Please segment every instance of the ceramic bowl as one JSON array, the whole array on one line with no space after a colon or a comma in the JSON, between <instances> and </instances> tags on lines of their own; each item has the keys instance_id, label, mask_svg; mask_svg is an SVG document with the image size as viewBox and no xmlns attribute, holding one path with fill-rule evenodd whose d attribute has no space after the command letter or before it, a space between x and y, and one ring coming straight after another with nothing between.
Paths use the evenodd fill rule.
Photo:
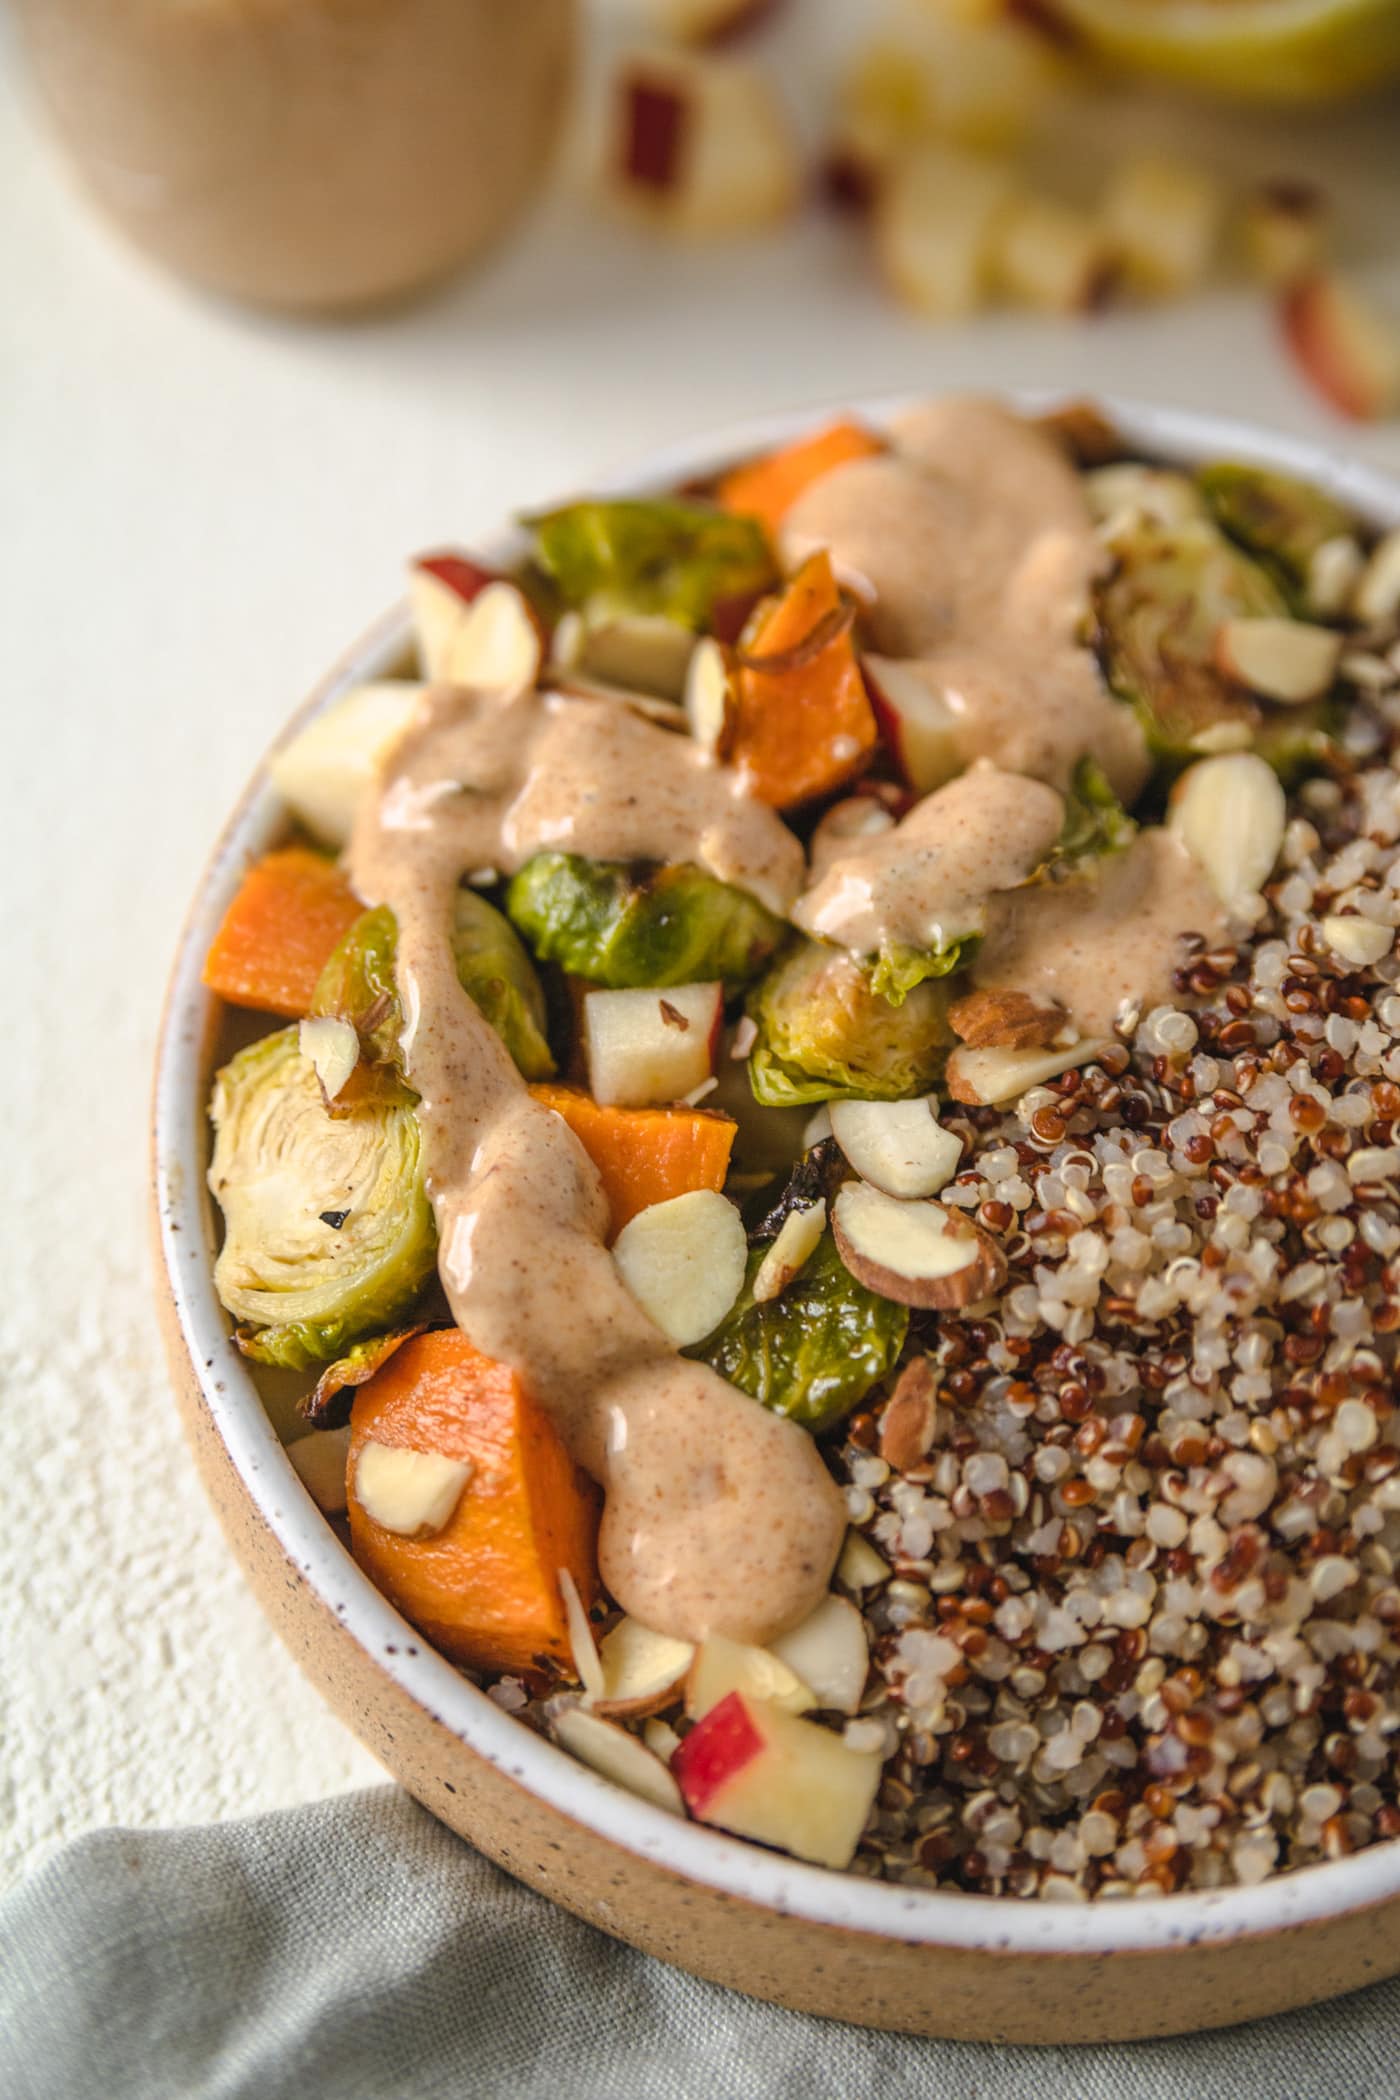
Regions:
<instances>
[{"instance_id":1,"label":"ceramic bowl","mask_svg":"<svg viewBox=\"0 0 1400 2100\"><path fill-rule=\"evenodd\" d=\"M511 1873L604 1930L699 1974L777 2003L875 2026L950 2036L1045 2042L1130 2037L1218 2026L1323 1998L1400 1970L1400 1840L1252 1886L1080 1906L908 1889L810 1867L671 1816L614 1787L506 1714L422 1641L364 1576L298 1481L230 1334L211 1282L217 1225L206 1189L208 1082L223 1040L224 1014L199 981L202 957L249 859L278 841L285 817L261 773L236 807L196 895L176 960L159 1049L154 1111L154 1223L163 1324L177 1396L200 1469L232 1544L271 1619L334 1709L413 1796ZM1182 460L1231 454L1293 469L1327 487L1379 527L1400 523L1400 486L1311 448L1215 418L1107 401L1103 408L1145 451ZM662 488L812 424L811 410L682 447L611 484L616 489ZM409 641L407 612L391 612L340 662L296 721L351 685L396 669ZM877 423L901 404L880 399L861 410Z\"/></svg>"}]
</instances>

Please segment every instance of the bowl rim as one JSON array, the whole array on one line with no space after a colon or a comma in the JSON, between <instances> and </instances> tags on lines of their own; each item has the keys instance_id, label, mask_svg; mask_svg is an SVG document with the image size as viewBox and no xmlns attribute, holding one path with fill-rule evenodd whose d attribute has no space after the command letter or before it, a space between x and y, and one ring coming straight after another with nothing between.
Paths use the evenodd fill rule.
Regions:
<instances>
[{"instance_id":1,"label":"bowl rim","mask_svg":"<svg viewBox=\"0 0 1400 2100\"><path fill-rule=\"evenodd\" d=\"M225 1451L264 1524L315 1595L403 1693L521 1788L639 1859L748 1903L812 1923L915 1944L1012 1954L1093 1955L1218 1943L1315 1923L1400 1897L1400 1840L1381 1841L1343 1859L1312 1864L1254 1885L1166 1894L1149 1901L1031 1902L889 1883L799 1862L661 1810L609 1782L518 1721L427 1645L362 1573L297 1476L272 1426L252 1377L232 1343L212 1285L214 1213L205 1183L208 1145L203 1099L221 1008L200 982L203 955L247 861L277 841L286 821L267 781L265 758L233 809L200 879L178 943L159 1035L154 1092L152 1159L160 1249L183 1344ZM1073 389L1002 391L1008 405L1032 413L1086 400L1103 411L1130 440L1169 462L1227 454L1310 477L1380 530L1400 524L1400 481L1314 445L1236 419ZM590 480L592 492L617 494L663 488L793 435L836 413L857 414L878 427L927 394L907 390L750 418L653 450L637 465ZM381 618L342 655L269 749L275 749L349 686L400 669L411 634L403 603ZM502 559L513 547L513 529L503 528L478 543L486 558Z\"/></svg>"}]
</instances>

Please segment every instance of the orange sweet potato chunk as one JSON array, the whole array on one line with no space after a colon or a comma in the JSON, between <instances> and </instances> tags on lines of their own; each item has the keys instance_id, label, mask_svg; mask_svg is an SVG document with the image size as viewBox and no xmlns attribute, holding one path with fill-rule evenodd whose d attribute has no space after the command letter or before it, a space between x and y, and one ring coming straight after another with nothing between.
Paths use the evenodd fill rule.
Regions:
<instances>
[{"instance_id":1,"label":"orange sweet potato chunk","mask_svg":"<svg viewBox=\"0 0 1400 2100\"><path fill-rule=\"evenodd\" d=\"M332 950L364 908L334 862L311 848L295 846L268 853L249 869L227 912L204 962L203 981L229 1003L292 1019L306 1017L319 975Z\"/></svg>"},{"instance_id":2,"label":"orange sweet potato chunk","mask_svg":"<svg viewBox=\"0 0 1400 2100\"><path fill-rule=\"evenodd\" d=\"M838 621L843 602L827 554L821 550L804 563L781 594L759 606L743 638L733 692L733 716L725 754L757 798L783 810L835 789L862 769L877 743L877 726L849 628L836 627L826 642L818 643L823 624Z\"/></svg>"},{"instance_id":3,"label":"orange sweet potato chunk","mask_svg":"<svg viewBox=\"0 0 1400 2100\"><path fill-rule=\"evenodd\" d=\"M701 1109L604 1107L578 1088L542 1083L529 1089L536 1099L563 1116L596 1166L611 1210L611 1232L614 1237L633 1216L652 1205L694 1190L723 1188L737 1126L730 1118Z\"/></svg>"},{"instance_id":4,"label":"orange sweet potato chunk","mask_svg":"<svg viewBox=\"0 0 1400 2100\"><path fill-rule=\"evenodd\" d=\"M774 530L809 484L842 464L883 451L883 442L852 420L841 419L771 454L733 469L722 478L718 492L720 502L726 509L759 518L770 530Z\"/></svg>"},{"instance_id":5,"label":"orange sweet potato chunk","mask_svg":"<svg viewBox=\"0 0 1400 2100\"><path fill-rule=\"evenodd\" d=\"M355 1395L351 1416L348 1515L354 1557L379 1588L431 1643L456 1662L484 1669L527 1671L542 1657L568 1664L570 1649L558 1578L560 1568L570 1571L587 1608L597 1591L596 1540L599 1511L598 1491L575 1466L557 1430L511 1368L482 1355L459 1329L421 1333L401 1347ZM473 1469L446 1529L428 1538L406 1538L386 1530L366 1513L356 1494L357 1456L369 1441L444 1455Z\"/></svg>"}]
</instances>

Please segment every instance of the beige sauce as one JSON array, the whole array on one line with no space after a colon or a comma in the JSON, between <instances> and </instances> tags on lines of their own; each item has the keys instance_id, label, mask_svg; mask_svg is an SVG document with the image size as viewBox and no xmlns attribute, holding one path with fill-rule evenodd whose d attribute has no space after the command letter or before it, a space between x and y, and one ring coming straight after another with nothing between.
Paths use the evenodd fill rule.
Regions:
<instances>
[{"instance_id":1,"label":"beige sauce","mask_svg":"<svg viewBox=\"0 0 1400 2100\"><path fill-rule=\"evenodd\" d=\"M867 623L877 653L909 660L949 713L964 762L982 757L1065 789L1081 756L1095 756L1122 798L1133 798L1149 770L1142 733L1132 712L1109 693L1079 632L1093 577L1104 559L1075 472L1050 439L997 405L975 399L948 399L912 410L894 424L891 454L846 464L815 482L788 514L783 537L793 551L824 543L839 566L866 579L876 595Z\"/></svg>"},{"instance_id":2,"label":"beige sauce","mask_svg":"<svg viewBox=\"0 0 1400 2100\"><path fill-rule=\"evenodd\" d=\"M1060 795L1042 782L1007 773L984 761L920 802L895 828L855 843L829 860L821 876L799 901L791 916L805 931L867 955L887 944L932 950L983 928L988 899L1025 881L1045 859L1062 829L1064 807Z\"/></svg>"},{"instance_id":3,"label":"beige sauce","mask_svg":"<svg viewBox=\"0 0 1400 2100\"><path fill-rule=\"evenodd\" d=\"M705 764L693 745L611 703L518 696L502 701L442 688L432 692L393 760L381 799L363 809L351 848L351 875L362 897L395 910L408 1072L420 1094L425 1160L440 1236L439 1268L455 1319L482 1352L513 1365L561 1429L577 1459L606 1488L599 1567L616 1602L651 1627L688 1639L714 1632L761 1642L802 1618L824 1593L845 1527L843 1502L807 1432L757 1405L706 1367L683 1361L630 1297L603 1242L607 1209L593 1165L560 1117L532 1100L498 1038L458 985L447 938L456 884L470 868L517 866L542 845L607 856L690 859L775 901L790 899L801 867L800 848L773 812L740 796L725 771Z\"/></svg>"},{"instance_id":4,"label":"beige sauce","mask_svg":"<svg viewBox=\"0 0 1400 2100\"><path fill-rule=\"evenodd\" d=\"M989 913L989 930L974 962L972 975L978 987L1019 990L1044 1003L1059 1002L1085 1036L1109 1033L1123 1008L1145 1009L1169 1000L1184 935L1196 932L1215 945L1227 931L1219 905L1199 867L1176 838L1161 828L1141 831L1128 849L1097 862L1091 875L1059 883L1051 882L996 900Z\"/></svg>"}]
</instances>

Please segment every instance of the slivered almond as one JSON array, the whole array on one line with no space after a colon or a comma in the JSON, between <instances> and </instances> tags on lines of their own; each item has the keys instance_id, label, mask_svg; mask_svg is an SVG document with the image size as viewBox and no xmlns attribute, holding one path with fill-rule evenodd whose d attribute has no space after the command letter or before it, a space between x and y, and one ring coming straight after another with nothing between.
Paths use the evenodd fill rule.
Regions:
<instances>
[{"instance_id":1,"label":"slivered almond","mask_svg":"<svg viewBox=\"0 0 1400 2100\"><path fill-rule=\"evenodd\" d=\"M1346 611L1366 564L1363 551L1357 540L1348 535L1340 535L1323 542L1315 549L1308 563L1306 597L1310 610L1321 618L1339 617Z\"/></svg>"},{"instance_id":2,"label":"slivered almond","mask_svg":"<svg viewBox=\"0 0 1400 2100\"><path fill-rule=\"evenodd\" d=\"M1022 992L997 988L986 988L973 991L955 1002L949 1011L949 1022L955 1033L972 1048L1047 1049L1053 1046L1065 1029L1068 1017L1064 1009L1057 1005L1044 1006Z\"/></svg>"},{"instance_id":3,"label":"slivered almond","mask_svg":"<svg viewBox=\"0 0 1400 2100\"><path fill-rule=\"evenodd\" d=\"M1176 783L1169 806L1168 825L1203 870L1227 912L1239 912L1269 879L1281 848L1286 820L1285 795L1276 774L1263 758L1250 751L1218 755L1192 764Z\"/></svg>"},{"instance_id":4,"label":"slivered almond","mask_svg":"<svg viewBox=\"0 0 1400 2100\"><path fill-rule=\"evenodd\" d=\"M820 1242L825 1229L827 1205L824 1198L819 1198L814 1205L789 1212L755 1274L751 1292L756 1303L765 1303L777 1298L798 1275Z\"/></svg>"},{"instance_id":5,"label":"slivered almond","mask_svg":"<svg viewBox=\"0 0 1400 2100\"><path fill-rule=\"evenodd\" d=\"M1042 1084L1065 1071L1093 1061L1113 1045L1111 1037L1087 1038L1065 1048L1040 1050L976 1049L962 1045L951 1054L945 1072L945 1089L953 1100L970 1105L997 1105L1017 1099L1031 1087Z\"/></svg>"},{"instance_id":6,"label":"slivered almond","mask_svg":"<svg viewBox=\"0 0 1400 2100\"><path fill-rule=\"evenodd\" d=\"M1352 594L1351 609L1356 618L1370 625L1382 625L1400 613L1400 527L1385 535L1372 550Z\"/></svg>"},{"instance_id":7,"label":"slivered almond","mask_svg":"<svg viewBox=\"0 0 1400 2100\"><path fill-rule=\"evenodd\" d=\"M488 584L470 603L445 646L444 658L435 675L448 683L483 692L526 690L536 684L545 654L546 640L541 620L517 586L503 580Z\"/></svg>"},{"instance_id":8,"label":"slivered almond","mask_svg":"<svg viewBox=\"0 0 1400 2100\"><path fill-rule=\"evenodd\" d=\"M999 1247L980 1227L930 1201L900 1201L865 1183L849 1183L837 1194L832 1213L833 1230L843 1262L857 1280L891 1301L925 1309L952 1311L991 1296L1006 1281L1006 1263Z\"/></svg>"},{"instance_id":9,"label":"slivered almond","mask_svg":"<svg viewBox=\"0 0 1400 2100\"><path fill-rule=\"evenodd\" d=\"M920 1463L932 1446L936 1418L936 1380L927 1356L918 1356L905 1365L879 1418L879 1456L896 1471L903 1472Z\"/></svg>"},{"instance_id":10,"label":"slivered almond","mask_svg":"<svg viewBox=\"0 0 1400 2100\"><path fill-rule=\"evenodd\" d=\"M632 1733L577 1704L560 1708L553 1716L552 1727L556 1741L595 1772L658 1807L682 1816L685 1812L680 1789L664 1763Z\"/></svg>"},{"instance_id":11,"label":"slivered almond","mask_svg":"<svg viewBox=\"0 0 1400 2100\"><path fill-rule=\"evenodd\" d=\"M1227 678L1270 700L1284 704L1301 704L1320 698L1333 684L1342 652L1343 636L1331 629L1281 617L1235 618L1223 622L1215 638L1216 665Z\"/></svg>"},{"instance_id":12,"label":"slivered almond","mask_svg":"<svg viewBox=\"0 0 1400 2100\"><path fill-rule=\"evenodd\" d=\"M691 1191L641 1210L621 1230L611 1250L623 1281L641 1308L678 1347L689 1347L711 1333L732 1309L742 1287L747 1263L747 1239L737 1210L722 1194L704 1189Z\"/></svg>"},{"instance_id":13,"label":"slivered almond","mask_svg":"<svg viewBox=\"0 0 1400 2100\"><path fill-rule=\"evenodd\" d=\"M369 1441L361 1448L355 1467L355 1495L363 1511L376 1524L400 1537L419 1538L434 1536L448 1525L473 1471L470 1463L451 1460L439 1453L425 1452Z\"/></svg>"},{"instance_id":14,"label":"slivered almond","mask_svg":"<svg viewBox=\"0 0 1400 2100\"><path fill-rule=\"evenodd\" d=\"M705 638L696 645L690 657L684 688L684 708L694 740L706 751L718 759L724 756L732 734L735 702L728 654L723 645L711 638Z\"/></svg>"},{"instance_id":15,"label":"slivered almond","mask_svg":"<svg viewBox=\"0 0 1400 2100\"><path fill-rule=\"evenodd\" d=\"M605 1674L590 1621L572 1573L562 1566L557 1572L558 1585L564 1608L570 1647L576 1673L588 1703L595 1703L604 1694Z\"/></svg>"},{"instance_id":16,"label":"slivered almond","mask_svg":"<svg viewBox=\"0 0 1400 2100\"><path fill-rule=\"evenodd\" d=\"M1395 929L1359 915L1338 915L1326 916L1321 923L1321 930L1329 948L1344 960L1363 968L1377 963L1391 951L1395 940Z\"/></svg>"}]
</instances>

